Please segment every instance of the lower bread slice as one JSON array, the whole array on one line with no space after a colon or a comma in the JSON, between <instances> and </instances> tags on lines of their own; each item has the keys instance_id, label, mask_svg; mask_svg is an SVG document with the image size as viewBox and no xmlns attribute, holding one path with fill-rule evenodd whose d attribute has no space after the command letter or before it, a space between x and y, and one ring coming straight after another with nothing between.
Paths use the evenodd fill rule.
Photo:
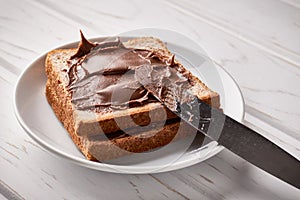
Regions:
<instances>
[{"instance_id":1,"label":"lower bread slice","mask_svg":"<svg viewBox=\"0 0 300 200\"><path fill-rule=\"evenodd\" d=\"M160 147L166 147L169 143L174 142L185 137L190 136L190 144L197 138L197 146L201 146L204 137L201 133L197 135L197 131L190 126L183 122L174 122L176 123L167 124L158 129L154 128L150 130L139 133L135 133L134 135L127 135L123 137L111 139L103 140L98 140L96 136L95 140L90 138L84 142L85 149L88 149L89 154L93 155L93 158L99 161L103 161L112 159L127 155L134 153L139 153L148 151ZM201 140L198 139L201 138Z\"/></svg>"}]
</instances>

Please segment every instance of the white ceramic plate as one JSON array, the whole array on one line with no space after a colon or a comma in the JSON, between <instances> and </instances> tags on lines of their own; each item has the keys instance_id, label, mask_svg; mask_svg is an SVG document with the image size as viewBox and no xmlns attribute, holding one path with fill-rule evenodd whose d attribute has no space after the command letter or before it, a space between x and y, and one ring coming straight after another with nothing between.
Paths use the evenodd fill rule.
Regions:
<instances>
[{"instance_id":1,"label":"white ceramic plate","mask_svg":"<svg viewBox=\"0 0 300 200\"><path fill-rule=\"evenodd\" d=\"M215 142L211 142L199 149L195 150L184 149L184 147L191 143L189 139L184 139L168 145L168 148L162 148L158 151L136 154L113 160L107 163L99 163L86 160L74 144L66 131L55 116L45 97L45 92L46 77L44 71L44 64L46 53L38 58L28 66L19 78L15 89L14 100L15 113L18 120L21 125L31 138L43 147L53 153L77 164L93 169L118 173L130 173L134 174L149 173L155 173L169 171L193 165L207 159L221 151L224 148ZM225 113L230 116L239 121L243 120L244 112L244 102L240 91L236 83L224 69L218 66L203 63L200 56L187 48L170 42L167 42L168 47L185 66L198 76L211 88L220 93L222 107ZM57 48L65 48L76 47L79 42L73 42ZM103 38L94 38L95 41L103 40ZM190 66L199 66L197 70Z\"/></svg>"}]
</instances>

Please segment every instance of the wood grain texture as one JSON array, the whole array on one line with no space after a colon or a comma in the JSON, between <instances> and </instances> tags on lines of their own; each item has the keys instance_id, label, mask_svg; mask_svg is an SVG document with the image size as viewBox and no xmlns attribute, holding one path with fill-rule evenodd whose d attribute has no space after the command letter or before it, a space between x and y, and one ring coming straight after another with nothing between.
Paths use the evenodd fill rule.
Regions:
<instances>
[{"instance_id":1,"label":"wood grain texture","mask_svg":"<svg viewBox=\"0 0 300 200\"><path fill-rule=\"evenodd\" d=\"M79 38L78 30L82 29L88 37L112 35L139 28L164 28L179 32L199 43L212 59L224 67L234 78L240 86L245 98L246 108L246 124L282 146L295 156L300 158L300 108L299 104L300 92L300 45L299 41L300 29L300 4L298 0L230 0L226 1L210 0L188 1L184 0L148 1L129 0L123 1L70 0L62 1L46 0L40 1L36 0L12 1L0 0L0 88L1 92L0 105L0 179L2 196L9 198L14 194L22 199L43 199L47 197L51 199L228 199L236 200L259 199L297 199L300 195L300 191L280 181L225 150L206 161L184 169L166 173L146 175L124 175L101 172L77 166L49 153L31 140L18 124L13 111L13 92L18 76L37 56L56 46Z\"/></svg>"}]
</instances>

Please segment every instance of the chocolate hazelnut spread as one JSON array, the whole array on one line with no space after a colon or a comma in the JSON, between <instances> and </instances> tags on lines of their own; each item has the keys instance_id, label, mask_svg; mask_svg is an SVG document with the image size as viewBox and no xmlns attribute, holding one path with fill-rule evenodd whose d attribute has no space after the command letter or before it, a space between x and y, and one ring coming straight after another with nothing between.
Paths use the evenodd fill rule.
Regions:
<instances>
[{"instance_id":1,"label":"chocolate hazelnut spread","mask_svg":"<svg viewBox=\"0 0 300 200\"><path fill-rule=\"evenodd\" d=\"M139 82L135 76L135 71L142 66L147 66L144 72L146 76L151 76L153 82L159 84L163 81L174 82L178 90L183 83L189 80L181 75L173 69L177 65L174 60L174 56L168 57L161 54L157 51L153 51L141 49L126 48L118 38L113 41L106 41L99 43L92 43L85 39L81 32L81 41L78 48L77 53L72 56L69 61L68 78L69 83L68 88L72 95L72 101L76 108L80 110L93 109L103 110L112 109L125 109L129 106L134 106L143 105L147 103L157 101ZM163 88L161 94L164 93Z\"/></svg>"}]
</instances>

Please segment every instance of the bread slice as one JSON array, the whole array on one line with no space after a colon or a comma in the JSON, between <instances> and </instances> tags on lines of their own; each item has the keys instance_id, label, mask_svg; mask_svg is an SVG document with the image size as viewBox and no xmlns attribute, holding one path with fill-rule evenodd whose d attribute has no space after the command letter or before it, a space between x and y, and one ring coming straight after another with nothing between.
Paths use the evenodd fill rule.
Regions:
<instances>
[{"instance_id":1,"label":"bread slice","mask_svg":"<svg viewBox=\"0 0 300 200\"><path fill-rule=\"evenodd\" d=\"M166 145L170 142L193 133L197 131L185 123L180 121L176 115L170 111L157 100L152 101L146 104L128 108L124 110L83 110L76 108L72 100L72 93L68 90L69 80L66 78L67 74L68 63L71 57L76 53L77 49L60 49L49 52L46 58L45 65L46 74L48 78L46 85L46 95L47 99L58 119L61 121L75 143L88 160L101 161L115 158L135 152L142 152ZM192 90L198 98L218 108L220 106L219 99L219 95L211 90L203 83L198 78L193 75L179 63L178 69L186 75L193 84ZM151 51L157 51L162 55L166 57L172 56L164 43L158 39L150 37L143 37L130 40L122 43L126 48L143 49Z\"/></svg>"}]
</instances>

